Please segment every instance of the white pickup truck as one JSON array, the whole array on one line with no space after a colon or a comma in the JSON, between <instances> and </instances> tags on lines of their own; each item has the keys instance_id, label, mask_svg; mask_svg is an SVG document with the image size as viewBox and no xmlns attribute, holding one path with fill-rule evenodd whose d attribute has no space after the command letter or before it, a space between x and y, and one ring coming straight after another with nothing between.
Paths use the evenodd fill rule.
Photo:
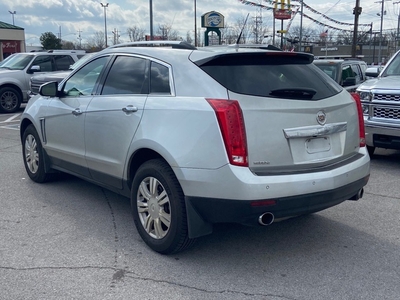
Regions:
<instances>
[{"instance_id":1,"label":"white pickup truck","mask_svg":"<svg viewBox=\"0 0 400 300\"><path fill-rule=\"evenodd\" d=\"M373 155L375 148L400 149L400 58L400 51L398 51L389 61L381 71L377 68L368 70L366 75L372 77L376 78L368 80L362 84L357 88L357 93L359 93L362 103L364 118L367 148L370 155Z\"/></svg>"}]
</instances>

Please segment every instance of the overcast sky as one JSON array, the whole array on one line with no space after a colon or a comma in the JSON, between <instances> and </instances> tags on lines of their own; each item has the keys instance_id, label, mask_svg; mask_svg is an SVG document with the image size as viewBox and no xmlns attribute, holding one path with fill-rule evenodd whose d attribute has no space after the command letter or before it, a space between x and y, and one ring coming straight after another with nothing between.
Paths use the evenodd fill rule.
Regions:
<instances>
[{"instance_id":1,"label":"overcast sky","mask_svg":"<svg viewBox=\"0 0 400 300\"><path fill-rule=\"evenodd\" d=\"M39 36L45 32L52 32L59 37L60 31L63 40L78 42L79 32L82 39L82 43L96 32L100 31L104 32L104 10L99 1L85 0L1 0L0 7L0 21L12 24L14 19L15 25L25 29L26 41L27 46L32 46L40 45ZM120 34L120 42L129 41L126 31L127 27L136 26L145 30L146 34L150 34L149 0L110 0L106 10L108 38L110 42L114 30ZM268 7L272 7L272 0L247 0L196 0L197 16L197 28L201 27L200 16L210 11L216 11L225 16L225 24L234 24L238 19L246 17L250 13L248 22L253 22L260 9L250 3L260 3L267 8L262 9L262 24L271 34L273 29L272 12ZM329 26L345 29L351 29L352 27L342 23L354 23L354 17L352 11L356 1L340 0L305 0L304 14L314 19L303 17L303 26L309 26L321 31L331 28ZM160 25L172 26L184 39L189 30L193 35L194 27L194 6L195 0L152 0L153 12L153 31L156 32ZM381 18L376 14L381 12L382 2L374 0L359 0L362 11L359 20L359 24L369 24L373 21L373 30L380 32ZM384 3L384 13L383 29L398 29L398 14L400 7L399 1L386 1ZM300 14L296 14L290 26L300 26ZM292 0L291 4L299 6L300 2ZM324 29L318 22L328 25ZM290 22L284 21L284 29ZM324 16L331 18L335 21L328 20ZM9 11L17 13L12 15Z\"/></svg>"}]
</instances>

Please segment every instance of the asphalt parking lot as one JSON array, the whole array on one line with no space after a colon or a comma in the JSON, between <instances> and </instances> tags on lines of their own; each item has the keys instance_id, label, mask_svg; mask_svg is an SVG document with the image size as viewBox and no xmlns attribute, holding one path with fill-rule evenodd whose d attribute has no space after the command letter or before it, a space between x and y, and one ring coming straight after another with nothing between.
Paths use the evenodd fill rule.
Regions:
<instances>
[{"instance_id":1,"label":"asphalt parking lot","mask_svg":"<svg viewBox=\"0 0 400 300\"><path fill-rule=\"evenodd\" d=\"M18 127L19 114L0 116L0 299L247 299L305 299L399 299L400 291L400 151L378 149L371 163L371 179L365 189L364 198L358 201L347 201L337 206L321 212L280 222L267 227L248 227L226 224L216 226L213 234L199 239L192 249L170 256L163 256L151 251L141 240L133 225L128 199L74 177L66 175L46 184L37 184L29 180L23 166Z\"/></svg>"}]
</instances>

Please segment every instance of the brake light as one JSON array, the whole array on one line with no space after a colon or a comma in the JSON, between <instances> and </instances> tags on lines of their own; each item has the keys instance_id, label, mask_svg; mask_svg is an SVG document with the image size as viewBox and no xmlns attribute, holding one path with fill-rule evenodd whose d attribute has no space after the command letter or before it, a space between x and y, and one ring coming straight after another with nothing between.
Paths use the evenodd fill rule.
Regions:
<instances>
[{"instance_id":1,"label":"brake light","mask_svg":"<svg viewBox=\"0 0 400 300\"><path fill-rule=\"evenodd\" d=\"M242 111L237 100L213 99L206 99L211 106L215 111L229 160L230 164L238 166L248 166L247 151L247 143L244 122Z\"/></svg>"},{"instance_id":2,"label":"brake light","mask_svg":"<svg viewBox=\"0 0 400 300\"><path fill-rule=\"evenodd\" d=\"M360 147L366 147L365 134L364 122L363 113L360 96L358 93L354 92L351 93L352 97L356 103L358 116L359 128Z\"/></svg>"}]
</instances>

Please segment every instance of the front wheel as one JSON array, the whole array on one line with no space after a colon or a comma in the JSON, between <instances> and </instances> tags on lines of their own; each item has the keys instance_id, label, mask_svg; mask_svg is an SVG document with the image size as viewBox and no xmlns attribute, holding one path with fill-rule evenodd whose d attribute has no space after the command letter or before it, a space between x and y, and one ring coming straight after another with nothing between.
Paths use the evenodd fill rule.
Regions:
<instances>
[{"instance_id":1,"label":"front wheel","mask_svg":"<svg viewBox=\"0 0 400 300\"><path fill-rule=\"evenodd\" d=\"M33 125L29 125L25 130L23 134L22 141L22 148L23 158L24 164L26 171L31 179L36 182L41 183L48 181L50 178L50 174L45 171L44 159L44 155L41 142L37 132Z\"/></svg>"},{"instance_id":2,"label":"front wheel","mask_svg":"<svg viewBox=\"0 0 400 300\"><path fill-rule=\"evenodd\" d=\"M15 89L11 87L4 87L0 89L0 112L5 113L13 113L17 111L20 107L22 102L22 97L19 92Z\"/></svg>"},{"instance_id":3,"label":"front wheel","mask_svg":"<svg viewBox=\"0 0 400 300\"><path fill-rule=\"evenodd\" d=\"M169 254L179 252L190 246L195 240L188 237L188 231L184 195L180 185L172 170L166 162L160 159L155 159L146 162L139 168L133 180L131 192L131 205L133 218L137 229L141 237L150 248L155 251L164 254Z\"/></svg>"}]
</instances>

